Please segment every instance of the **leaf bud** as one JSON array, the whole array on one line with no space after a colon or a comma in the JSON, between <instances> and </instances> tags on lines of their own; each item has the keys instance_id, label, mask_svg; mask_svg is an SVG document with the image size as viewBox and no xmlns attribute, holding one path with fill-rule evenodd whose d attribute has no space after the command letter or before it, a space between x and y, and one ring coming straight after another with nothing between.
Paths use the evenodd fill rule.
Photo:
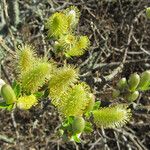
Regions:
<instances>
[{"instance_id":1,"label":"leaf bud","mask_svg":"<svg viewBox=\"0 0 150 150\"><path fill-rule=\"evenodd\" d=\"M73 122L72 125L72 129L74 134L76 134L80 133L84 130L85 126L85 119L84 121L83 117L75 117Z\"/></svg>"},{"instance_id":2,"label":"leaf bud","mask_svg":"<svg viewBox=\"0 0 150 150\"><path fill-rule=\"evenodd\" d=\"M7 104L12 104L16 102L16 96L13 89L12 89L10 85L6 84L2 86L1 90L1 94L4 99L5 100Z\"/></svg>"},{"instance_id":3,"label":"leaf bud","mask_svg":"<svg viewBox=\"0 0 150 150\"><path fill-rule=\"evenodd\" d=\"M141 78L140 82L138 86L138 90L139 89L142 91L147 89L150 84L150 70L148 71L146 71L141 74Z\"/></svg>"},{"instance_id":4,"label":"leaf bud","mask_svg":"<svg viewBox=\"0 0 150 150\"><path fill-rule=\"evenodd\" d=\"M135 91L140 81L140 76L136 73L132 74L131 74L128 81L129 89L129 90L134 91Z\"/></svg>"},{"instance_id":5,"label":"leaf bud","mask_svg":"<svg viewBox=\"0 0 150 150\"><path fill-rule=\"evenodd\" d=\"M129 102L132 102L136 100L139 96L139 92L138 91L134 91L134 92L127 94L127 96L126 97Z\"/></svg>"},{"instance_id":6,"label":"leaf bud","mask_svg":"<svg viewBox=\"0 0 150 150\"><path fill-rule=\"evenodd\" d=\"M118 90L114 89L112 95L113 98L116 98L120 96L120 90Z\"/></svg>"},{"instance_id":7,"label":"leaf bud","mask_svg":"<svg viewBox=\"0 0 150 150\"><path fill-rule=\"evenodd\" d=\"M149 20L150 18L150 7L146 8L146 15Z\"/></svg>"},{"instance_id":8,"label":"leaf bud","mask_svg":"<svg viewBox=\"0 0 150 150\"><path fill-rule=\"evenodd\" d=\"M119 82L117 84L118 89L122 90L126 88L128 85L127 86L127 82L126 78L121 78Z\"/></svg>"},{"instance_id":9,"label":"leaf bud","mask_svg":"<svg viewBox=\"0 0 150 150\"><path fill-rule=\"evenodd\" d=\"M93 108L95 103L95 99L94 95L90 93L88 97L89 98L88 101L89 101L87 106L85 110L85 112L89 112L92 111Z\"/></svg>"}]
</instances>

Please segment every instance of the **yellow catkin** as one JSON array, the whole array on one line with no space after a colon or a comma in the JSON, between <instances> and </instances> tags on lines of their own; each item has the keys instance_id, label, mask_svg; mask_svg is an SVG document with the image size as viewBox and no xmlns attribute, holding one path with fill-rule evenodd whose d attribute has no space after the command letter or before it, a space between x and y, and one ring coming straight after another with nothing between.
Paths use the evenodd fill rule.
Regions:
<instances>
[{"instance_id":1,"label":"yellow catkin","mask_svg":"<svg viewBox=\"0 0 150 150\"><path fill-rule=\"evenodd\" d=\"M51 99L52 97L52 102L56 107L58 102L58 101L63 93L66 92L70 85L74 84L77 80L78 76L78 72L74 67L70 66L64 66L66 67L59 68L54 74L51 78L49 84L50 93L49 95Z\"/></svg>"},{"instance_id":2,"label":"yellow catkin","mask_svg":"<svg viewBox=\"0 0 150 150\"><path fill-rule=\"evenodd\" d=\"M23 90L27 91L28 93L32 93L36 92L39 88L39 87L43 86L46 80L50 78L51 68L51 64L47 62L37 62L37 65L36 66L32 68L28 71L22 75L22 79L21 79Z\"/></svg>"},{"instance_id":3,"label":"yellow catkin","mask_svg":"<svg viewBox=\"0 0 150 150\"><path fill-rule=\"evenodd\" d=\"M19 109L26 110L30 109L31 107L36 105L38 102L36 97L32 94L28 96L23 96L19 98L18 98L17 102L17 106Z\"/></svg>"},{"instance_id":4,"label":"yellow catkin","mask_svg":"<svg viewBox=\"0 0 150 150\"><path fill-rule=\"evenodd\" d=\"M57 45L57 47L61 48L64 52L69 50L73 47L76 42L76 37L75 36L71 34L66 34L68 35L64 35L59 38Z\"/></svg>"},{"instance_id":5,"label":"yellow catkin","mask_svg":"<svg viewBox=\"0 0 150 150\"><path fill-rule=\"evenodd\" d=\"M30 45L26 44L19 49L21 50L18 50L18 67L20 71L21 74L25 72L31 68L35 60L35 55L34 48Z\"/></svg>"},{"instance_id":6,"label":"yellow catkin","mask_svg":"<svg viewBox=\"0 0 150 150\"><path fill-rule=\"evenodd\" d=\"M55 13L51 16L50 16L45 25L45 26L48 30L48 36L53 37L51 36L55 37L58 37L62 35L67 33L68 31L68 22L67 18L65 14L60 12L59 13L57 12Z\"/></svg>"},{"instance_id":7,"label":"yellow catkin","mask_svg":"<svg viewBox=\"0 0 150 150\"><path fill-rule=\"evenodd\" d=\"M78 24L80 16L80 12L78 8L74 6L70 6L70 7L63 11L64 13L67 17L70 28L73 28Z\"/></svg>"},{"instance_id":8,"label":"yellow catkin","mask_svg":"<svg viewBox=\"0 0 150 150\"><path fill-rule=\"evenodd\" d=\"M88 92L87 86L81 83L81 84L74 85L73 87L68 90L66 94L62 95L62 97L58 105L57 106L57 107L59 111L62 115L67 117L70 116L81 116L84 112L85 109L88 104L87 92Z\"/></svg>"},{"instance_id":9,"label":"yellow catkin","mask_svg":"<svg viewBox=\"0 0 150 150\"><path fill-rule=\"evenodd\" d=\"M131 116L130 109L127 109L126 106L122 105L116 105L118 106L113 106L105 108L102 108L98 110L93 111L94 121L98 127L109 128L120 127L124 125L124 124L128 122Z\"/></svg>"},{"instance_id":10,"label":"yellow catkin","mask_svg":"<svg viewBox=\"0 0 150 150\"><path fill-rule=\"evenodd\" d=\"M71 56L79 56L83 55L88 48L90 44L90 42L87 36L80 36L72 48L65 53L67 57L68 55L68 57Z\"/></svg>"}]
</instances>

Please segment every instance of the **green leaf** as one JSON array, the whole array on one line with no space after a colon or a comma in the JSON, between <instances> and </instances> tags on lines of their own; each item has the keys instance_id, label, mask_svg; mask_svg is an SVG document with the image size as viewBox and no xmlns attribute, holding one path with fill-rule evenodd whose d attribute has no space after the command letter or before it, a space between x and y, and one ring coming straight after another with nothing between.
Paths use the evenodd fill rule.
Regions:
<instances>
[{"instance_id":1,"label":"green leaf","mask_svg":"<svg viewBox=\"0 0 150 150\"><path fill-rule=\"evenodd\" d=\"M101 102L100 101L96 101L94 106L93 109L94 110L95 110L99 109Z\"/></svg>"},{"instance_id":2,"label":"green leaf","mask_svg":"<svg viewBox=\"0 0 150 150\"><path fill-rule=\"evenodd\" d=\"M81 143L81 140L78 136L78 134L74 135L72 137L75 142L80 143Z\"/></svg>"},{"instance_id":3,"label":"green leaf","mask_svg":"<svg viewBox=\"0 0 150 150\"><path fill-rule=\"evenodd\" d=\"M33 94L35 95L37 99L39 99L43 96L43 92L37 92Z\"/></svg>"},{"instance_id":4,"label":"green leaf","mask_svg":"<svg viewBox=\"0 0 150 150\"><path fill-rule=\"evenodd\" d=\"M14 91L17 98L20 96L21 92L21 88L20 83L19 85L15 79L12 86L12 87Z\"/></svg>"},{"instance_id":5,"label":"green leaf","mask_svg":"<svg viewBox=\"0 0 150 150\"><path fill-rule=\"evenodd\" d=\"M6 103L7 102L0 102L0 109L5 109L10 105L6 104Z\"/></svg>"},{"instance_id":6,"label":"green leaf","mask_svg":"<svg viewBox=\"0 0 150 150\"><path fill-rule=\"evenodd\" d=\"M12 84L12 86L13 90L16 86L17 85L17 81L15 79Z\"/></svg>"},{"instance_id":7,"label":"green leaf","mask_svg":"<svg viewBox=\"0 0 150 150\"><path fill-rule=\"evenodd\" d=\"M67 127L71 125L74 119L74 116L70 116L67 118L66 119L62 124L62 126L66 128Z\"/></svg>"},{"instance_id":8,"label":"green leaf","mask_svg":"<svg viewBox=\"0 0 150 150\"><path fill-rule=\"evenodd\" d=\"M43 97L46 98L47 98L49 94L49 90L48 89L44 91Z\"/></svg>"},{"instance_id":9,"label":"green leaf","mask_svg":"<svg viewBox=\"0 0 150 150\"><path fill-rule=\"evenodd\" d=\"M13 110L14 106L14 104L10 104L12 105L9 105L6 109L9 111Z\"/></svg>"},{"instance_id":10,"label":"green leaf","mask_svg":"<svg viewBox=\"0 0 150 150\"><path fill-rule=\"evenodd\" d=\"M90 118L92 113L91 112L87 112L86 114L85 112L85 116L88 120Z\"/></svg>"},{"instance_id":11,"label":"green leaf","mask_svg":"<svg viewBox=\"0 0 150 150\"><path fill-rule=\"evenodd\" d=\"M84 132L89 133L93 131L93 127L91 123L90 122L86 122L85 125Z\"/></svg>"},{"instance_id":12,"label":"green leaf","mask_svg":"<svg viewBox=\"0 0 150 150\"><path fill-rule=\"evenodd\" d=\"M63 123L62 121L62 127L66 127L65 128L69 125L68 121L64 121Z\"/></svg>"},{"instance_id":13,"label":"green leaf","mask_svg":"<svg viewBox=\"0 0 150 150\"><path fill-rule=\"evenodd\" d=\"M74 119L74 116L69 116L68 119L69 124L73 124L72 123Z\"/></svg>"},{"instance_id":14,"label":"green leaf","mask_svg":"<svg viewBox=\"0 0 150 150\"><path fill-rule=\"evenodd\" d=\"M144 87L141 87L143 88L139 90L144 91L150 90L150 83L148 84Z\"/></svg>"},{"instance_id":15,"label":"green leaf","mask_svg":"<svg viewBox=\"0 0 150 150\"><path fill-rule=\"evenodd\" d=\"M6 104L6 102L0 102L0 109L8 109L6 110L10 111L14 108L14 104L9 104L11 105Z\"/></svg>"}]
</instances>

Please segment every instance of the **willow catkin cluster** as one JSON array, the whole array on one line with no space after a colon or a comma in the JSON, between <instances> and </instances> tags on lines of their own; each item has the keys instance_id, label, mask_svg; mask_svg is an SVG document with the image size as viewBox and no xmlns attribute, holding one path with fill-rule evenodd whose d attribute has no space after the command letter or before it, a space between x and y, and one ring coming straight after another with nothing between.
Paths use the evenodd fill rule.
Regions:
<instances>
[{"instance_id":1,"label":"willow catkin cluster","mask_svg":"<svg viewBox=\"0 0 150 150\"><path fill-rule=\"evenodd\" d=\"M83 113L87 111L91 111L91 110L93 107L95 101L93 99L95 98L91 96L90 90L88 85L84 83L78 83L78 72L74 67L70 66L63 66L65 67L58 68L54 74L52 76L49 82L49 96L53 105L57 107L59 112L64 116L66 117L73 116L82 116Z\"/></svg>"},{"instance_id":2,"label":"willow catkin cluster","mask_svg":"<svg viewBox=\"0 0 150 150\"><path fill-rule=\"evenodd\" d=\"M21 85L23 90L27 92L28 93L32 93L37 92L40 87L44 85L46 81L50 79L51 72L52 70L52 66L54 66L45 59L40 59L36 57L35 52L33 47L29 45L24 45L20 50L20 52L18 49L18 58L17 62L20 74L19 73Z\"/></svg>"},{"instance_id":3,"label":"willow catkin cluster","mask_svg":"<svg viewBox=\"0 0 150 150\"><path fill-rule=\"evenodd\" d=\"M55 13L51 16L49 18L46 23L45 27L48 29L48 36L53 37L56 39L54 47L57 53L58 52L64 52L65 56L68 57L76 56L80 56L85 53L85 51L89 48L90 44L90 42L87 36L79 36L75 35L75 28L77 25L79 21L80 13L77 7L72 6L63 11Z\"/></svg>"}]
</instances>

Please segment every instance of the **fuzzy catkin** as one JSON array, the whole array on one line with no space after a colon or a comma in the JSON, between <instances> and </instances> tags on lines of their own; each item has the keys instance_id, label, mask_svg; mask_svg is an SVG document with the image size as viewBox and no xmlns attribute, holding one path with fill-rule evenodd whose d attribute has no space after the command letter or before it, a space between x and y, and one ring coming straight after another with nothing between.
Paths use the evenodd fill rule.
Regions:
<instances>
[{"instance_id":1,"label":"fuzzy catkin","mask_svg":"<svg viewBox=\"0 0 150 150\"><path fill-rule=\"evenodd\" d=\"M20 74L21 77L23 73L27 71L31 68L32 68L35 63L36 56L34 50L34 48L30 45L29 45L25 44L27 45L22 46L20 50L18 50L18 58L17 63Z\"/></svg>"},{"instance_id":2,"label":"fuzzy catkin","mask_svg":"<svg viewBox=\"0 0 150 150\"><path fill-rule=\"evenodd\" d=\"M62 115L67 117L72 116L82 116L82 113L83 115L85 109L88 104L87 91L88 93L87 87L83 84L82 83L80 84L74 85L73 87L68 90L66 94L63 95L57 107L59 111Z\"/></svg>"},{"instance_id":3,"label":"fuzzy catkin","mask_svg":"<svg viewBox=\"0 0 150 150\"><path fill-rule=\"evenodd\" d=\"M80 12L78 8L74 6L70 6L70 7L66 9L63 11L66 16L67 16L68 20L69 27L74 29L78 23L79 21L80 16Z\"/></svg>"},{"instance_id":4,"label":"fuzzy catkin","mask_svg":"<svg viewBox=\"0 0 150 150\"><path fill-rule=\"evenodd\" d=\"M68 31L68 23L67 18L64 14L60 12L59 14L58 12L56 13L51 16L50 16L45 25L45 26L48 30L48 36L51 37L60 37L62 35L67 33Z\"/></svg>"},{"instance_id":5,"label":"fuzzy catkin","mask_svg":"<svg viewBox=\"0 0 150 150\"><path fill-rule=\"evenodd\" d=\"M21 96L17 101L17 107L20 109L25 110L29 109L33 106L35 106L38 102L37 98L32 94L28 96Z\"/></svg>"},{"instance_id":6,"label":"fuzzy catkin","mask_svg":"<svg viewBox=\"0 0 150 150\"><path fill-rule=\"evenodd\" d=\"M96 122L97 127L110 128L119 127L123 126L126 122L128 122L131 116L130 109L127 109L126 106L122 105L116 105L118 106L114 106L98 109L100 110L96 110L93 112L94 120L95 124Z\"/></svg>"},{"instance_id":7,"label":"fuzzy catkin","mask_svg":"<svg viewBox=\"0 0 150 150\"><path fill-rule=\"evenodd\" d=\"M90 42L87 36L82 36L78 37L78 41L77 39L76 41L72 47L65 53L67 57L68 56L79 56L83 55L90 45Z\"/></svg>"},{"instance_id":8,"label":"fuzzy catkin","mask_svg":"<svg viewBox=\"0 0 150 150\"><path fill-rule=\"evenodd\" d=\"M70 85L76 82L78 77L78 75L77 70L70 66L65 66L65 67L57 69L56 73L54 73L50 80L49 86L50 92L50 98L52 98L52 102L56 107L57 105L57 100L60 99L61 95L65 92L66 92Z\"/></svg>"},{"instance_id":9,"label":"fuzzy catkin","mask_svg":"<svg viewBox=\"0 0 150 150\"><path fill-rule=\"evenodd\" d=\"M39 88L39 87L43 86L47 78L48 80L50 77L51 68L51 64L47 63L48 62L45 62L37 64L34 68L32 68L28 71L23 74L22 76L21 83L22 81L22 86L24 90L30 93L32 93L36 92Z\"/></svg>"}]
</instances>

